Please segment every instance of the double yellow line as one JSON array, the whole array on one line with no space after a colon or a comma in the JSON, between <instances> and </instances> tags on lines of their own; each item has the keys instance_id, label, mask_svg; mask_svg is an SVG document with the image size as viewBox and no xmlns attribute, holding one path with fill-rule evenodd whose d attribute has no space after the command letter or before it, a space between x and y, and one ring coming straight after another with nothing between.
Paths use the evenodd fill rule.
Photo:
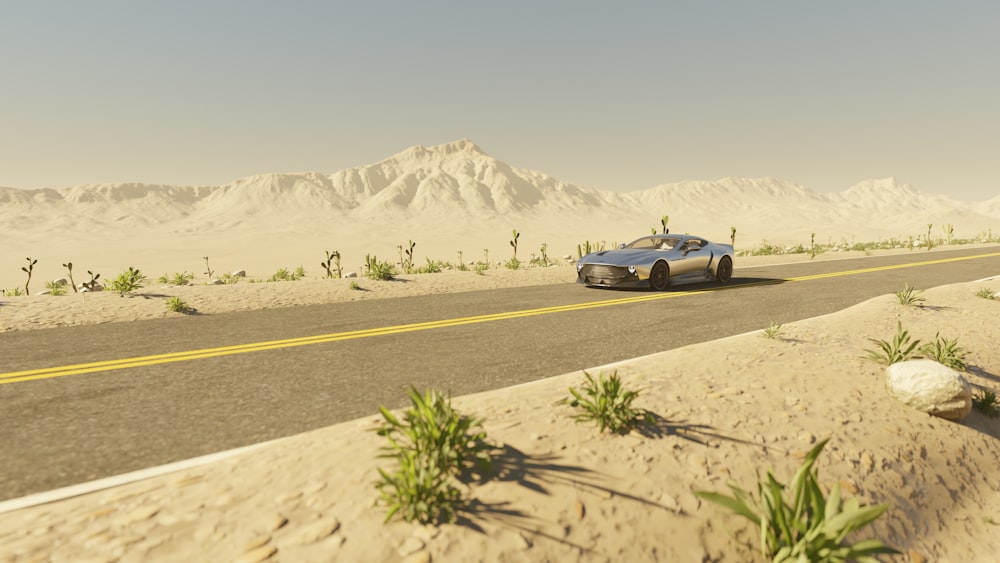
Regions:
<instances>
[{"instance_id":1,"label":"double yellow line","mask_svg":"<svg viewBox=\"0 0 1000 563\"><path fill-rule=\"evenodd\" d=\"M137 357L4 373L0 374L0 385L42 379L163 364L277 349L436 329L581 310L674 298L713 291L779 283L797 282L960 261L999 256L1000 252L988 254L951 258L803 276L784 279L687 291L649 294L591 302L441 320L286 339Z\"/></svg>"}]
</instances>

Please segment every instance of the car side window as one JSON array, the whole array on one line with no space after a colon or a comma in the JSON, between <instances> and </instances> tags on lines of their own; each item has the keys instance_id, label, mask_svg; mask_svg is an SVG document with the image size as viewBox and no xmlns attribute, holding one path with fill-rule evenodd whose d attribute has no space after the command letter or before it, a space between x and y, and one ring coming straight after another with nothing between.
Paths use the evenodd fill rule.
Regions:
<instances>
[{"instance_id":1,"label":"car side window","mask_svg":"<svg viewBox=\"0 0 1000 563\"><path fill-rule=\"evenodd\" d=\"M655 248L655 239L647 237L638 240L629 245L629 248L638 249L650 249Z\"/></svg>"}]
</instances>

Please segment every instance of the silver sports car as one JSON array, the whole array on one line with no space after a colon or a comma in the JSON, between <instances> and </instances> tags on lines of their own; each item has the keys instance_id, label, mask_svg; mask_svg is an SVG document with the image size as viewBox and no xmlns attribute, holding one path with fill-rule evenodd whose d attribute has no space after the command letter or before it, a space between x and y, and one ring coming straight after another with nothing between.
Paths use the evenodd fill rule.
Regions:
<instances>
[{"instance_id":1,"label":"silver sports car","mask_svg":"<svg viewBox=\"0 0 1000 563\"><path fill-rule=\"evenodd\" d=\"M578 277L577 282L590 286L611 287L650 287L655 290L666 290L671 284L715 280L724 283L731 279L733 270L733 245L712 243L705 239L690 235L658 234L643 237L616 249L587 254L577 262Z\"/></svg>"}]
</instances>

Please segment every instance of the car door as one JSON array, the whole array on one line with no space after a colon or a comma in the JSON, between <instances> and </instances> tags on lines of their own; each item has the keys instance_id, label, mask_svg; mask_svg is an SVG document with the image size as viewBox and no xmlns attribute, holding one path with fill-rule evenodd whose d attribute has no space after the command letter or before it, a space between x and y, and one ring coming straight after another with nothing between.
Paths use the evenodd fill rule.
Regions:
<instances>
[{"instance_id":1,"label":"car door","mask_svg":"<svg viewBox=\"0 0 1000 563\"><path fill-rule=\"evenodd\" d=\"M678 276L699 275L707 269L711 257L710 251L704 248L708 242L700 239L688 239L680 249L680 256L675 262L671 264L671 276Z\"/></svg>"}]
</instances>

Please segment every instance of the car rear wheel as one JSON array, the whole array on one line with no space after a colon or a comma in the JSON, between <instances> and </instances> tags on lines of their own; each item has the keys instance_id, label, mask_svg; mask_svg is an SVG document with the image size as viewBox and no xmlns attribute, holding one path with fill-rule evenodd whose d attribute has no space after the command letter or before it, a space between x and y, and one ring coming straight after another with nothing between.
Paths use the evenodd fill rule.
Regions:
<instances>
[{"instance_id":1,"label":"car rear wheel","mask_svg":"<svg viewBox=\"0 0 1000 563\"><path fill-rule=\"evenodd\" d=\"M726 283L731 280L733 271L733 266L731 258L728 256L723 256L717 266L716 275L717 280L722 283Z\"/></svg>"},{"instance_id":2,"label":"car rear wheel","mask_svg":"<svg viewBox=\"0 0 1000 563\"><path fill-rule=\"evenodd\" d=\"M669 269L666 263L661 261L656 263L653 267L650 273L649 284L652 289L658 291L666 290L669 286Z\"/></svg>"}]
</instances>

